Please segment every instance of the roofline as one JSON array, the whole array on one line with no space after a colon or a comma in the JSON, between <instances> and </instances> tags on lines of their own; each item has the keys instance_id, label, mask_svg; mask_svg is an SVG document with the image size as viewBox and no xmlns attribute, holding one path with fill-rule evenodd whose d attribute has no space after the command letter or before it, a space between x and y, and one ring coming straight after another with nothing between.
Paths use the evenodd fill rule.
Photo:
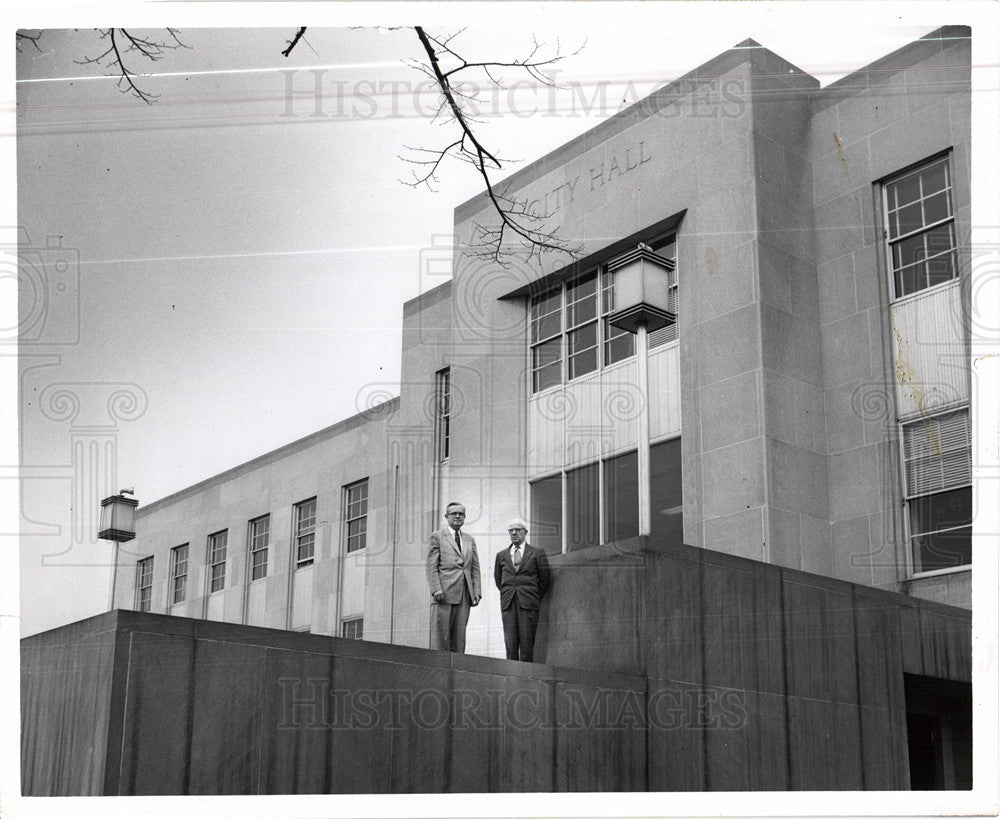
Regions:
<instances>
[{"instance_id":1,"label":"roofline","mask_svg":"<svg viewBox=\"0 0 1000 819\"><path fill-rule=\"evenodd\" d=\"M747 62L762 51L766 51L813 80L817 87L816 101L820 109L835 102L839 92L868 88L924 58L924 54L934 53L971 37L971 27L959 25L945 25L905 45L823 88L819 88L819 81L752 39L745 40L633 104L626 109L501 180L515 190L563 163L565 158L582 152L591 146L605 141L690 93L699 86L712 81ZM484 190L455 207L454 219L457 226L490 206ZM862 85L856 84L860 74L865 78ZM829 97L825 97L826 91L834 91Z\"/></svg>"},{"instance_id":2,"label":"roofline","mask_svg":"<svg viewBox=\"0 0 1000 819\"><path fill-rule=\"evenodd\" d=\"M215 484L223 483L251 472L275 461L307 448L325 439L329 439L355 428L384 420L398 409L399 397L397 396L390 400L263 454L251 460L222 472L136 509L136 519L166 506L197 494Z\"/></svg>"},{"instance_id":3,"label":"roofline","mask_svg":"<svg viewBox=\"0 0 1000 819\"><path fill-rule=\"evenodd\" d=\"M912 41L822 88L816 99L815 110L821 110L838 102L846 96L872 87L888 81L891 77L936 53L971 39L971 27L962 25L946 25L932 31L917 40Z\"/></svg>"},{"instance_id":4,"label":"roofline","mask_svg":"<svg viewBox=\"0 0 1000 819\"><path fill-rule=\"evenodd\" d=\"M421 294L405 302L403 306L403 312L404 318L411 316L451 296L452 278Z\"/></svg>"},{"instance_id":5,"label":"roofline","mask_svg":"<svg viewBox=\"0 0 1000 819\"><path fill-rule=\"evenodd\" d=\"M563 159L581 153L589 147L605 141L690 94L702 85L709 83L752 59L753 55L766 48L752 39L746 39L634 103L627 108L501 180L503 184L516 189L541 176L546 170L563 164ZM489 203L484 191L456 206L454 216L456 225L487 208Z\"/></svg>"}]
</instances>

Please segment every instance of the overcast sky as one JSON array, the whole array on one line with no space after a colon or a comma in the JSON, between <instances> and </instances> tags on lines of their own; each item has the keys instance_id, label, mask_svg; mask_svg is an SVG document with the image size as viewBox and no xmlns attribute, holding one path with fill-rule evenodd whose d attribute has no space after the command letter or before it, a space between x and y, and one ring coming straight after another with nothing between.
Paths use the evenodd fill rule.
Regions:
<instances>
[{"instance_id":1,"label":"overcast sky","mask_svg":"<svg viewBox=\"0 0 1000 819\"><path fill-rule=\"evenodd\" d=\"M154 65L136 64L142 88L158 97L149 105L121 93L99 66L78 64L106 48L78 15L61 24L59 15L19 16L16 26L46 28L37 51L28 43L17 56L17 222L49 265L54 257L46 237L61 237L69 292L78 286L79 302L48 309L45 333L55 346L21 345L22 362L40 365L24 374L20 432L25 536L21 546L22 635L99 613L107 606L108 552L89 535L83 544L71 544L72 442L80 424L110 424L117 464L115 488L131 486L145 504L351 415L398 389L402 304L446 279L453 208L482 188L466 165L445 166L436 193L404 186L406 146L435 147L453 139L448 124L431 120L436 100L409 62L422 54L412 30L311 28L288 60L279 54L301 20L280 27L235 30L206 27L235 20L175 7L175 18L158 8L149 26L175 22L185 45ZM473 59L525 55L536 37L547 54L561 49L558 80L567 90L503 94L484 111L482 132L503 156L530 162L646 94L750 36L826 84L943 24L964 22L924 7L865 7L869 24L860 29L855 16L813 5L744 6L719 11L652 3L628 7L576 6L570 22L562 5L472 14L459 4L430 8L422 18L386 16L390 7L361 7L319 16L327 23L422 24L436 33L469 26L456 42ZM61 414L53 399L67 389L87 404L74 421ZM137 405L100 419L115 389L131 393ZM241 23L264 22L254 7L244 7ZM318 77L325 95L318 103L312 94ZM281 22L280 7L266 21Z\"/></svg>"}]
</instances>

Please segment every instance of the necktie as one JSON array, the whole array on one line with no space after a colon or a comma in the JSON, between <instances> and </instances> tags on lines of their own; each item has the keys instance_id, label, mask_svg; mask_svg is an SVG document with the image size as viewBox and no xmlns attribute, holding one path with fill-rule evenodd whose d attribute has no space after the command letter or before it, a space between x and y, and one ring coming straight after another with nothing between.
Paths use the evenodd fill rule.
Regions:
<instances>
[{"instance_id":1,"label":"necktie","mask_svg":"<svg viewBox=\"0 0 1000 819\"><path fill-rule=\"evenodd\" d=\"M521 561L521 554L519 545L515 545L513 561L515 569L519 568L519 565Z\"/></svg>"},{"instance_id":2,"label":"necktie","mask_svg":"<svg viewBox=\"0 0 1000 819\"><path fill-rule=\"evenodd\" d=\"M455 530L454 533L455 541L458 551L460 552L462 551L462 547L460 534L458 530Z\"/></svg>"}]
</instances>

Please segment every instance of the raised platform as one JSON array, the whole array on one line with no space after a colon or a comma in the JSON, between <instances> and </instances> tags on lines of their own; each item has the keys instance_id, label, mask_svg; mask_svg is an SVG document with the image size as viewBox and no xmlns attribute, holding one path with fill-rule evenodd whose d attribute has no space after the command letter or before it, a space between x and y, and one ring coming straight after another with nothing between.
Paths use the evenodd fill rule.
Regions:
<instances>
[{"instance_id":1,"label":"raised platform","mask_svg":"<svg viewBox=\"0 0 1000 819\"><path fill-rule=\"evenodd\" d=\"M970 614L966 611L688 547L658 547L640 539L611 547L553 558L555 580L545 605L536 653L550 664L533 664L129 611L115 611L22 640L22 782L25 795L195 794L897 789L925 780L937 787L965 787L969 758ZM950 745L937 754L934 727L946 723Z\"/></svg>"}]
</instances>

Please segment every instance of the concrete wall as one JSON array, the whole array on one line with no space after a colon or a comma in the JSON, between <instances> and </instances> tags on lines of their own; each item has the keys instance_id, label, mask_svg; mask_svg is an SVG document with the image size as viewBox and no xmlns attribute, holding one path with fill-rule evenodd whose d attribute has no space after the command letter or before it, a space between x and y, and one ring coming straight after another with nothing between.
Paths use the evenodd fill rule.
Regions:
<instances>
[{"instance_id":1,"label":"concrete wall","mask_svg":"<svg viewBox=\"0 0 1000 819\"><path fill-rule=\"evenodd\" d=\"M702 549L637 540L553 558L554 585L544 604L535 664L120 610L22 640L22 784L28 795L341 793L905 789L909 784L904 673L968 682L971 675L971 616L961 610Z\"/></svg>"},{"instance_id":2,"label":"concrete wall","mask_svg":"<svg viewBox=\"0 0 1000 819\"><path fill-rule=\"evenodd\" d=\"M554 665L571 664L647 677L650 691L666 687L703 693L702 725L717 725L717 730L651 736L651 765L660 752L670 761L666 789L713 790L797 789L892 789L909 787L904 673L971 682L971 615L966 611L786 568L677 544L653 544L641 538L608 547L553 557L554 582L542 610L535 655Z\"/></svg>"},{"instance_id":3,"label":"concrete wall","mask_svg":"<svg viewBox=\"0 0 1000 819\"><path fill-rule=\"evenodd\" d=\"M635 677L552 667L118 610L22 642L23 736L23 790L30 795L208 794L631 791L647 789L645 681ZM96 715L87 702L97 696L104 705Z\"/></svg>"}]
</instances>

